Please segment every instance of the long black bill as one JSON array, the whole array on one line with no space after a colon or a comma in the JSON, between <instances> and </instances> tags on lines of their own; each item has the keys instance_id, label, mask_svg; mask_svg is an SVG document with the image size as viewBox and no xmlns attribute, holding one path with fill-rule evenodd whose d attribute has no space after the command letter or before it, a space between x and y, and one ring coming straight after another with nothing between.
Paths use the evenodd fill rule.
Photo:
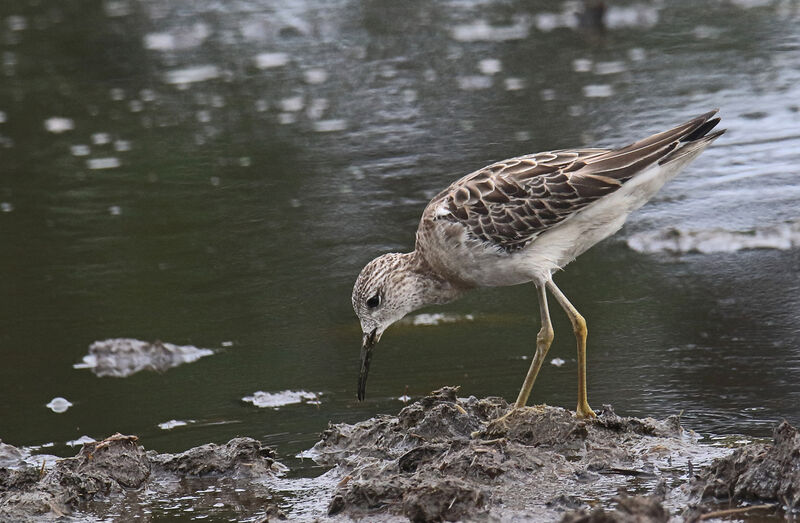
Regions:
<instances>
[{"instance_id":1,"label":"long black bill","mask_svg":"<svg viewBox=\"0 0 800 523\"><path fill-rule=\"evenodd\" d=\"M376 329L374 329L369 333L364 333L363 338L361 352L361 363L359 375L357 396L359 401L363 401L365 397L365 391L367 378L372 355L372 351L376 343Z\"/></svg>"}]
</instances>

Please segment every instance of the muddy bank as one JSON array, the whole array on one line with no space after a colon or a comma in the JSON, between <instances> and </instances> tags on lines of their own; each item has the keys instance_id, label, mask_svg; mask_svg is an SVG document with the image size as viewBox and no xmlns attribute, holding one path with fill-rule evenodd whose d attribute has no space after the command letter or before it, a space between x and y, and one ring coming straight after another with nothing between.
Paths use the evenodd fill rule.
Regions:
<instances>
[{"instance_id":1,"label":"muddy bank","mask_svg":"<svg viewBox=\"0 0 800 523\"><path fill-rule=\"evenodd\" d=\"M737 517L781 515L800 500L800 434L786 422L777 427L773 443L751 444L735 450L699 444L696 434L681 427L678 416L661 420L622 417L606 406L595 420L576 420L572 412L556 407L540 406L521 409L501 418L510 409L500 398L457 398L457 388L443 388L401 410L396 416L382 415L359 423L330 425L307 455L330 470L315 478L287 478L274 450L250 438L236 438L223 445L206 444L178 454L161 454L144 449L134 436L115 435L104 440L85 444L74 458L32 460L23 449L0 443L0 521L54 520L69 514L88 520L140 517L144 520L186 512L210 520L260 521L285 517L294 520L442 521L446 520L491 521L638 522L693 521L748 504L757 506Z\"/></svg>"},{"instance_id":2,"label":"muddy bank","mask_svg":"<svg viewBox=\"0 0 800 523\"><path fill-rule=\"evenodd\" d=\"M192 496L196 511L203 510L204 500L198 493L199 481L218 486L206 492L214 501L204 508L210 510L215 502L224 508L226 495L243 486L247 487L250 509L257 514L281 516L281 512L273 502L269 489L261 485L258 480L283 474L287 469L276 460L273 450L250 438L236 438L223 445L206 444L178 454L161 454L145 450L138 442L136 437L117 434L102 441L85 444L75 457L55 460L50 467L30 467L21 461L23 453L18 451L19 463L6 462L7 468L0 468L0 521L47 521L68 515L81 514L97 518L147 516L151 511L148 506L183 496Z\"/></svg>"},{"instance_id":3,"label":"muddy bank","mask_svg":"<svg viewBox=\"0 0 800 523\"><path fill-rule=\"evenodd\" d=\"M506 402L498 398L457 398L456 388L444 388L403 409L397 416L381 416L353 425L342 424L330 426L312 452L318 462L334 466L341 479L328 508L328 516L339 518L405 518L416 521L469 520L582 521L666 521L671 517L682 517L689 506L703 506L706 512L713 510L718 504L702 505L696 474L711 462L732 452L728 449L699 444L695 433L681 427L678 416L662 420L619 417L606 406L595 420L577 420L571 412L556 407L540 406L516 410L501 421L493 421L509 410Z\"/></svg>"}]
</instances>

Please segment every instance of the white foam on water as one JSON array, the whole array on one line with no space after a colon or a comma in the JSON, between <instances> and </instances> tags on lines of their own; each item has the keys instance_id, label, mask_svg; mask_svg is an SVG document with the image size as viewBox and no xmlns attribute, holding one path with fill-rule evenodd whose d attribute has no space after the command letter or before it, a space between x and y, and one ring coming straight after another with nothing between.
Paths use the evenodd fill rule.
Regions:
<instances>
[{"instance_id":1,"label":"white foam on water","mask_svg":"<svg viewBox=\"0 0 800 523\"><path fill-rule=\"evenodd\" d=\"M181 346L159 341L151 343L144 341L128 338L117 338L93 342L89 349L89 354L83 357L83 361L72 366L77 369L89 369L98 376L126 377L142 370L151 370L162 372L181 364L194 362L203 357L215 354L212 350L198 348L194 346Z\"/></svg>"},{"instance_id":2,"label":"white foam on water","mask_svg":"<svg viewBox=\"0 0 800 523\"><path fill-rule=\"evenodd\" d=\"M6 25L10 31L22 31L26 29L28 25L25 17L18 15L10 15L6 20Z\"/></svg>"},{"instance_id":3,"label":"white foam on water","mask_svg":"<svg viewBox=\"0 0 800 523\"><path fill-rule=\"evenodd\" d=\"M327 99L323 98L316 98L312 99L306 112L307 117L311 120L317 120L321 119L325 111L329 107L329 103Z\"/></svg>"},{"instance_id":4,"label":"white foam on water","mask_svg":"<svg viewBox=\"0 0 800 523\"><path fill-rule=\"evenodd\" d=\"M694 252L703 254L720 253L728 253L753 249L768 249L787 250L800 247L800 220L790 222L770 225L749 231L733 231L720 229L702 230L683 230L674 228L636 233L628 237L626 242L629 247L637 252L650 253L670 252L675 254Z\"/></svg>"},{"instance_id":5,"label":"white foam on water","mask_svg":"<svg viewBox=\"0 0 800 523\"><path fill-rule=\"evenodd\" d=\"M502 65L500 59L490 58L479 60L478 67L481 73L485 75L493 75L499 73L502 69Z\"/></svg>"},{"instance_id":6,"label":"white foam on water","mask_svg":"<svg viewBox=\"0 0 800 523\"><path fill-rule=\"evenodd\" d=\"M451 30L451 37L455 40L462 42L489 41L503 41L524 39L528 37L530 30L530 23L527 18L519 17L512 25L496 26L490 25L486 20L482 19L477 20L473 23L454 26Z\"/></svg>"},{"instance_id":7,"label":"white foam on water","mask_svg":"<svg viewBox=\"0 0 800 523\"><path fill-rule=\"evenodd\" d=\"M186 85L192 83L200 82L218 78L220 75L219 67L212 65L201 65L168 71L165 75L164 79L166 83L176 85Z\"/></svg>"},{"instance_id":8,"label":"white foam on water","mask_svg":"<svg viewBox=\"0 0 800 523\"><path fill-rule=\"evenodd\" d=\"M560 14L545 12L536 14L534 20L534 24L539 31L548 32L561 27L565 27L569 24L577 25L577 21L575 20L574 15L568 17L564 14Z\"/></svg>"},{"instance_id":9,"label":"white foam on water","mask_svg":"<svg viewBox=\"0 0 800 523\"><path fill-rule=\"evenodd\" d=\"M590 98L609 97L613 95L613 89L611 85L607 84L591 84L583 87L583 93L585 97Z\"/></svg>"},{"instance_id":10,"label":"white foam on water","mask_svg":"<svg viewBox=\"0 0 800 523\"><path fill-rule=\"evenodd\" d=\"M74 122L72 119L63 117L52 117L45 120L44 125L45 129L49 132L57 134L72 130L74 129Z\"/></svg>"},{"instance_id":11,"label":"white foam on water","mask_svg":"<svg viewBox=\"0 0 800 523\"><path fill-rule=\"evenodd\" d=\"M250 396L243 397L242 401L250 403L259 408L271 408L276 409L287 405L303 403L320 404L319 394L305 391L296 391L287 390L273 393L261 391L257 391Z\"/></svg>"},{"instance_id":12,"label":"white foam on water","mask_svg":"<svg viewBox=\"0 0 800 523\"><path fill-rule=\"evenodd\" d=\"M13 211L14 207L12 203L8 202L0 202L0 212L9 213Z\"/></svg>"},{"instance_id":13,"label":"white foam on water","mask_svg":"<svg viewBox=\"0 0 800 523\"><path fill-rule=\"evenodd\" d=\"M127 140L116 140L114 143L114 149L119 152L123 152L130 151L131 149L131 142Z\"/></svg>"},{"instance_id":14,"label":"white foam on water","mask_svg":"<svg viewBox=\"0 0 800 523\"><path fill-rule=\"evenodd\" d=\"M128 0L105 0L103 6L105 14L109 17L123 17L131 14L132 10L131 6Z\"/></svg>"},{"instance_id":15,"label":"white foam on water","mask_svg":"<svg viewBox=\"0 0 800 523\"><path fill-rule=\"evenodd\" d=\"M166 51L175 49L175 36L169 33L149 33L144 36L144 48L151 50Z\"/></svg>"},{"instance_id":16,"label":"white foam on water","mask_svg":"<svg viewBox=\"0 0 800 523\"><path fill-rule=\"evenodd\" d=\"M302 110L304 106L304 101L302 96L295 96L280 100L279 104L282 111L287 112L294 112Z\"/></svg>"},{"instance_id":17,"label":"white foam on water","mask_svg":"<svg viewBox=\"0 0 800 523\"><path fill-rule=\"evenodd\" d=\"M550 101L555 100L556 96L556 93L554 89L547 88L540 91L540 95L543 101Z\"/></svg>"},{"instance_id":18,"label":"white foam on water","mask_svg":"<svg viewBox=\"0 0 800 523\"><path fill-rule=\"evenodd\" d=\"M624 6L609 6L604 19L606 27L610 29L620 29L631 28L648 29L653 27L658 23L659 17L659 12L656 6L641 3Z\"/></svg>"},{"instance_id":19,"label":"white foam on water","mask_svg":"<svg viewBox=\"0 0 800 523\"><path fill-rule=\"evenodd\" d=\"M506 91L515 91L524 89L526 87L526 83L524 79L513 77L508 78L504 79L504 83Z\"/></svg>"},{"instance_id":20,"label":"white foam on water","mask_svg":"<svg viewBox=\"0 0 800 523\"><path fill-rule=\"evenodd\" d=\"M692 31L692 33L696 39L717 39L724 32L721 28L704 25L697 25Z\"/></svg>"},{"instance_id":21,"label":"white foam on water","mask_svg":"<svg viewBox=\"0 0 800 523\"><path fill-rule=\"evenodd\" d=\"M553 365L557 367L561 367L562 366L567 362L561 358L556 357L558 358L554 358L550 361L551 365Z\"/></svg>"},{"instance_id":22,"label":"white foam on water","mask_svg":"<svg viewBox=\"0 0 800 523\"><path fill-rule=\"evenodd\" d=\"M306 83L314 85L324 83L328 77L328 73L323 69L316 68L307 70L303 73L304 79Z\"/></svg>"},{"instance_id":23,"label":"white foam on water","mask_svg":"<svg viewBox=\"0 0 800 523\"><path fill-rule=\"evenodd\" d=\"M62 413L67 411L73 404L65 398L61 397L55 397L45 406L56 413Z\"/></svg>"},{"instance_id":24,"label":"white foam on water","mask_svg":"<svg viewBox=\"0 0 800 523\"><path fill-rule=\"evenodd\" d=\"M475 90L481 90L490 88L493 82L491 76L479 75L471 75L469 76L460 76L456 78L459 89L468 91Z\"/></svg>"},{"instance_id":25,"label":"white foam on water","mask_svg":"<svg viewBox=\"0 0 800 523\"><path fill-rule=\"evenodd\" d=\"M447 323L457 323L474 320L474 315L468 314L434 313L422 313L404 318L400 323L409 324L415 326L434 326Z\"/></svg>"},{"instance_id":26,"label":"white foam on water","mask_svg":"<svg viewBox=\"0 0 800 523\"><path fill-rule=\"evenodd\" d=\"M278 115L278 122L283 125L293 124L297 121L297 117L296 113L287 112L283 112Z\"/></svg>"},{"instance_id":27,"label":"white foam on water","mask_svg":"<svg viewBox=\"0 0 800 523\"><path fill-rule=\"evenodd\" d=\"M121 166L121 162L119 158L113 157L108 157L104 158L92 158L87 160L86 164L88 169L95 170L110 169L117 168Z\"/></svg>"},{"instance_id":28,"label":"white foam on water","mask_svg":"<svg viewBox=\"0 0 800 523\"><path fill-rule=\"evenodd\" d=\"M289 61L289 56L287 53L279 52L268 52L264 53L261 53L255 56L253 60L256 67L260 69L270 69L285 66Z\"/></svg>"},{"instance_id":29,"label":"white foam on water","mask_svg":"<svg viewBox=\"0 0 800 523\"><path fill-rule=\"evenodd\" d=\"M573 59L572 65L574 72L590 72L592 69L593 61L590 59L583 58Z\"/></svg>"},{"instance_id":30,"label":"white foam on water","mask_svg":"<svg viewBox=\"0 0 800 523\"><path fill-rule=\"evenodd\" d=\"M109 143L111 140L110 134L103 132L97 133L92 134L91 138L93 144L98 145L103 145Z\"/></svg>"},{"instance_id":31,"label":"white foam on water","mask_svg":"<svg viewBox=\"0 0 800 523\"><path fill-rule=\"evenodd\" d=\"M174 419L161 423L157 425L160 429L165 430L171 430L178 427L186 426L191 423L195 423L195 420L177 420Z\"/></svg>"},{"instance_id":32,"label":"white foam on water","mask_svg":"<svg viewBox=\"0 0 800 523\"><path fill-rule=\"evenodd\" d=\"M333 132L345 130L347 127L347 121L343 119L330 119L328 120L321 120L313 122L313 127L314 131L319 132Z\"/></svg>"},{"instance_id":33,"label":"white foam on water","mask_svg":"<svg viewBox=\"0 0 800 523\"><path fill-rule=\"evenodd\" d=\"M66 445L71 447L80 446L86 443L93 443L98 441L86 435L84 435L79 438L75 440L66 441Z\"/></svg>"},{"instance_id":34,"label":"white foam on water","mask_svg":"<svg viewBox=\"0 0 800 523\"><path fill-rule=\"evenodd\" d=\"M112 88L110 91L110 98L114 101L120 101L124 99L125 97L125 92L123 89L119 88Z\"/></svg>"},{"instance_id":35,"label":"white foam on water","mask_svg":"<svg viewBox=\"0 0 800 523\"><path fill-rule=\"evenodd\" d=\"M7 120L7 116L5 112L4 111L0 111L0 123L5 123Z\"/></svg>"},{"instance_id":36,"label":"white foam on water","mask_svg":"<svg viewBox=\"0 0 800 523\"><path fill-rule=\"evenodd\" d=\"M594 64L594 73L598 75L602 75L615 74L621 73L627 70L626 65L621 61L608 61L606 62L598 62Z\"/></svg>"}]
</instances>

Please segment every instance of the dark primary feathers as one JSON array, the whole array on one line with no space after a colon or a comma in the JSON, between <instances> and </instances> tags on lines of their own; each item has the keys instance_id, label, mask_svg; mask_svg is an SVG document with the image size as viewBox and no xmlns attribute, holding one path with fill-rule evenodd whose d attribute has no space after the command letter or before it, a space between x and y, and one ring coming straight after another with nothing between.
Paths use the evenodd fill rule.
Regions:
<instances>
[{"instance_id":1,"label":"dark primary feathers","mask_svg":"<svg viewBox=\"0 0 800 523\"><path fill-rule=\"evenodd\" d=\"M640 171L656 163L662 165L683 156L683 148L695 141L714 139L725 131L707 134L719 121L714 110L672 129L659 133L619 149L580 149L545 152L518 157L495 163L468 175L455 182L432 200L423 214L423 220L445 220L462 224L471 236L508 252L513 252L525 246L543 232L594 201L615 191Z\"/></svg>"}]
</instances>

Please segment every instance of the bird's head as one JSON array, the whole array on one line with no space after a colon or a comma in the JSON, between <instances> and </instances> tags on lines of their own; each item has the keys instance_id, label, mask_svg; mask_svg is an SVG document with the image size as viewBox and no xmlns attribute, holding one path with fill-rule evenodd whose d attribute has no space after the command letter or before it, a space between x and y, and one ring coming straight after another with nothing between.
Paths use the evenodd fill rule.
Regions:
<instances>
[{"instance_id":1,"label":"bird's head","mask_svg":"<svg viewBox=\"0 0 800 523\"><path fill-rule=\"evenodd\" d=\"M431 302L429 298L431 291L430 280L421 273L414 261L413 254L388 253L374 259L363 268L355 283L352 295L352 305L361 325L362 331L361 364L358 387L358 399L363 400L372 351L386 329L409 313Z\"/></svg>"}]
</instances>

